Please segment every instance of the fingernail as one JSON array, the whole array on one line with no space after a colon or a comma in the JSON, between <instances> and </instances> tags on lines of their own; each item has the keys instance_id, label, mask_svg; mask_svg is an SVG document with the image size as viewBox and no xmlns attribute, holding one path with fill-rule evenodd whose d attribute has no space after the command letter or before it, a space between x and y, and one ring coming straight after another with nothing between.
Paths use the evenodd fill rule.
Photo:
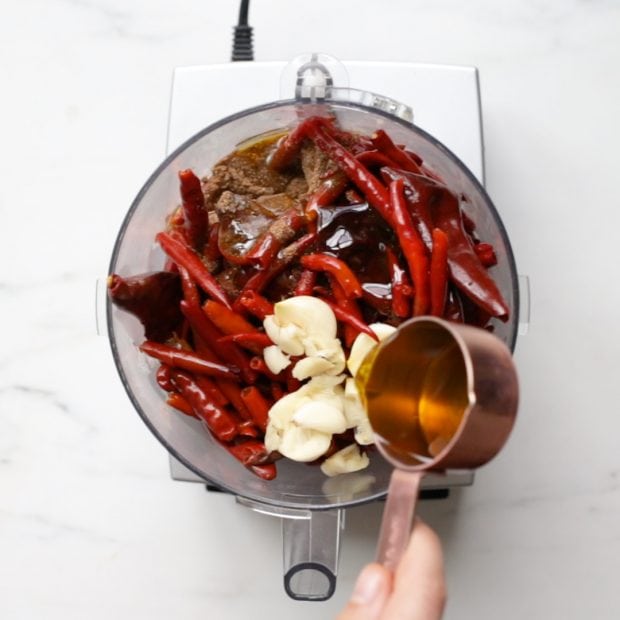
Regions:
<instances>
[{"instance_id":1,"label":"fingernail","mask_svg":"<svg viewBox=\"0 0 620 620\"><path fill-rule=\"evenodd\" d=\"M362 605L372 602L379 594L381 590L383 577L382 573L370 564L363 569L358 578L353 592L351 598L351 602Z\"/></svg>"}]
</instances>

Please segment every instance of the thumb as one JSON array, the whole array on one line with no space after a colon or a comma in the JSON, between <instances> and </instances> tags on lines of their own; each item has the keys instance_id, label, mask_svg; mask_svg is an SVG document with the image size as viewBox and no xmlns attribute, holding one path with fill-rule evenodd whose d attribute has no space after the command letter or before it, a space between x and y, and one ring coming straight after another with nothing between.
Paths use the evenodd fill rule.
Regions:
<instances>
[{"instance_id":1,"label":"thumb","mask_svg":"<svg viewBox=\"0 0 620 620\"><path fill-rule=\"evenodd\" d=\"M374 563L366 566L359 575L352 594L345 608L337 618L337 620L378 620L385 606L392 587L392 577L389 571L381 565Z\"/></svg>"}]
</instances>

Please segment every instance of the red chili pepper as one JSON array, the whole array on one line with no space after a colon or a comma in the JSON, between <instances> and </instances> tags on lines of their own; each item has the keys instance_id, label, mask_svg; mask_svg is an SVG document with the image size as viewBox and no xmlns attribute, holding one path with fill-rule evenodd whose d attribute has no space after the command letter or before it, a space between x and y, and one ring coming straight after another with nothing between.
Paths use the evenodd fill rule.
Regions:
<instances>
[{"instance_id":1,"label":"red chili pepper","mask_svg":"<svg viewBox=\"0 0 620 620\"><path fill-rule=\"evenodd\" d=\"M413 307L413 316L419 316L424 314L428 311L429 305L428 274L428 260L423 242L413 224L406 206L403 190L403 179L398 179L390 183L390 193L392 205L393 226L409 268L410 274L413 281L415 292Z\"/></svg>"},{"instance_id":2,"label":"red chili pepper","mask_svg":"<svg viewBox=\"0 0 620 620\"><path fill-rule=\"evenodd\" d=\"M375 337L364 321L360 310L357 301L348 297L335 277L331 274L327 274L328 279L335 303L333 305L342 310L344 314L339 315L336 311L334 311L337 319L344 323L344 338L346 346L351 347L354 341L360 332L371 333L373 338ZM331 304L331 298L322 298L329 304Z\"/></svg>"},{"instance_id":3,"label":"red chili pepper","mask_svg":"<svg viewBox=\"0 0 620 620\"><path fill-rule=\"evenodd\" d=\"M240 395L242 389L238 383L225 380L216 380L217 386L230 402L235 411L239 414L240 418L244 420L251 420L251 416L244 403Z\"/></svg>"},{"instance_id":4,"label":"red chili pepper","mask_svg":"<svg viewBox=\"0 0 620 620\"><path fill-rule=\"evenodd\" d=\"M310 254L302 257L300 262L304 268L316 271L326 271L334 276L348 297L354 298L358 298L362 296L363 292L362 288L356 276L345 262L332 255L326 254Z\"/></svg>"},{"instance_id":5,"label":"red chili pepper","mask_svg":"<svg viewBox=\"0 0 620 620\"><path fill-rule=\"evenodd\" d=\"M223 344L218 341L224 335L217 329L200 307L189 304L185 301L181 301L180 306L182 312L192 328L205 342L208 347L213 351L217 351L217 355L240 370L241 376L245 382L252 384L256 381L257 377L256 373L251 370L246 355L233 343L227 343Z\"/></svg>"},{"instance_id":6,"label":"red chili pepper","mask_svg":"<svg viewBox=\"0 0 620 620\"><path fill-rule=\"evenodd\" d=\"M315 220L318 214L320 208L333 205L343 192L348 184L348 178L338 170L337 173L333 174L323 181L320 187L310 196L305 209L306 215L310 220Z\"/></svg>"},{"instance_id":7,"label":"red chili pepper","mask_svg":"<svg viewBox=\"0 0 620 620\"><path fill-rule=\"evenodd\" d=\"M187 415L191 417L197 418L195 413L191 406L185 398L176 392L171 392L168 396L166 401L168 405Z\"/></svg>"},{"instance_id":8,"label":"red chili pepper","mask_svg":"<svg viewBox=\"0 0 620 620\"><path fill-rule=\"evenodd\" d=\"M171 369L169 365L162 363L159 367L156 373L156 380L160 388L167 392L171 392L175 389L171 381L170 375Z\"/></svg>"},{"instance_id":9,"label":"red chili pepper","mask_svg":"<svg viewBox=\"0 0 620 620\"><path fill-rule=\"evenodd\" d=\"M216 261L222 256L221 252L219 248L219 222L211 226L206 244L205 243L204 253L205 257L210 261Z\"/></svg>"},{"instance_id":10,"label":"red chili pepper","mask_svg":"<svg viewBox=\"0 0 620 620\"><path fill-rule=\"evenodd\" d=\"M363 332L378 342L378 337L364 322L349 311L326 299L322 298L322 301L329 305L337 319L349 325L359 332Z\"/></svg>"},{"instance_id":11,"label":"red chili pepper","mask_svg":"<svg viewBox=\"0 0 620 620\"><path fill-rule=\"evenodd\" d=\"M222 407L226 406L230 402L215 382L219 380L224 381L223 379L211 378L203 375L201 376L196 376L195 379L197 383L205 392L214 403Z\"/></svg>"},{"instance_id":12,"label":"red chili pepper","mask_svg":"<svg viewBox=\"0 0 620 620\"><path fill-rule=\"evenodd\" d=\"M180 276L184 299L189 303L200 304L200 297L195 283L188 271L183 267L178 267L179 274Z\"/></svg>"},{"instance_id":13,"label":"red chili pepper","mask_svg":"<svg viewBox=\"0 0 620 620\"><path fill-rule=\"evenodd\" d=\"M301 274L297 282L296 287L294 293L295 296L311 296L313 293L314 287L316 283L317 276L316 272L308 269L304 269Z\"/></svg>"},{"instance_id":14,"label":"red chili pepper","mask_svg":"<svg viewBox=\"0 0 620 620\"><path fill-rule=\"evenodd\" d=\"M248 289L244 289L240 294L235 303L235 306L240 306L261 320L264 320L265 317L274 313L273 304L254 290Z\"/></svg>"},{"instance_id":15,"label":"red chili pepper","mask_svg":"<svg viewBox=\"0 0 620 620\"><path fill-rule=\"evenodd\" d=\"M357 188L362 192L368 201L386 221L390 222L390 204L389 193L383 184L363 165L358 161L355 156L328 134L318 122L308 126L308 135L320 150L326 153L340 168Z\"/></svg>"},{"instance_id":16,"label":"red chili pepper","mask_svg":"<svg viewBox=\"0 0 620 620\"><path fill-rule=\"evenodd\" d=\"M182 297L182 289L179 274L163 271L124 278L116 274L109 275L107 282L109 296L114 304L137 317L144 327L145 338L162 342L168 339L172 333L182 322L182 315L179 309L179 302Z\"/></svg>"},{"instance_id":17,"label":"red chili pepper","mask_svg":"<svg viewBox=\"0 0 620 620\"><path fill-rule=\"evenodd\" d=\"M202 190L200 179L194 174L192 170L187 169L179 172L180 190L184 220L185 235L190 245L197 250L201 250L207 237L208 219L208 214L205 208L204 197Z\"/></svg>"},{"instance_id":18,"label":"red chili pepper","mask_svg":"<svg viewBox=\"0 0 620 620\"><path fill-rule=\"evenodd\" d=\"M370 138L374 146L397 164L399 168L419 174L421 172L420 167L409 155L408 153L394 144L394 143L385 131L380 129Z\"/></svg>"},{"instance_id":19,"label":"red chili pepper","mask_svg":"<svg viewBox=\"0 0 620 620\"><path fill-rule=\"evenodd\" d=\"M156 342L147 340L140 345L140 350L144 353L167 364L173 368L179 368L200 374L203 374L239 381L238 368L227 366L209 361L193 353Z\"/></svg>"},{"instance_id":20,"label":"red chili pepper","mask_svg":"<svg viewBox=\"0 0 620 620\"><path fill-rule=\"evenodd\" d=\"M234 334L254 332L258 332L258 329L250 323L241 315L217 302L209 300L202 307L204 312L215 326L224 334Z\"/></svg>"},{"instance_id":21,"label":"red chili pepper","mask_svg":"<svg viewBox=\"0 0 620 620\"><path fill-rule=\"evenodd\" d=\"M191 406L196 415L204 422L217 439L224 441L230 441L238 435L237 424L233 416L226 410L213 403L209 397L192 376L192 375L183 371L172 370L172 379L177 389L185 399Z\"/></svg>"},{"instance_id":22,"label":"red chili pepper","mask_svg":"<svg viewBox=\"0 0 620 620\"><path fill-rule=\"evenodd\" d=\"M252 332L250 333L241 333L224 336L218 340L221 342L232 342L256 354L261 354L264 348L273 344L271 340L265 333L257 332Z\"/></svg>"},{"instance_id":23,"label":"red chili pepper","mask_svg":"<svg viewBox=\"0 0 620 620\"><path fill-rule=\"evenodd\" d=\"M451 192L446 188L442 188L441 199L437 201L433 208L433 218L435 225L447 235L448 243L448 263L450 278L459 289L478 306L491 316L496 317L503 321L508 320L510 311L496 284L480 261L463 227L458 199L456 195Z\"/></svg>"},{"instance_id":24,"label":"red chili pepper","mask_svg":"<svg viewBox=\"0 0 620 620\"><path fill-rule=\"evenodd\" d=\"M230 303L225 292L217 281L207 269L197 254L188 246L183 242L167 233L161 232L157 234L156 239L163 249L177 264L186 268L195 281L207 294L230 309Z\"/></svg>"},{"instance_id":25,"label":"red chili pepper","mask_svg":"<svg viewBox=\"0 0 620 620\"><path fill-rule=\"evenodd\" d=\"M290 166L298 156L307 133L308 124L314 122L314 116L300 123L279 140L275 149L268 158L267 163L268 167L274 170L282 170Z\"/></svg>"},{"instance_id":26,"label":"red chili pepper","mask_svg":"<svg viewBox=\"0 0 620 620\"><path fill-rule=\"evenodd\" d=\"M256 386L251 386L241 390L241 396L257 427L264 432L266 430L268 421L268 415L271 405Z\"/></svg>"},{"instance_id":27,"label":"red chili pepper","mask_svg":"<svg viewBox=\"0 0 620 620\"><path fill-rule=\"evenodd\" d=\"M245 257L247 262L256 264L265 269L276 257L285 242L293 238L296 233L302 228L308 219L295 208L291 208L270 225L269 229L257 240Z\"/></svg>"},{"instance_id":28,"label":"red chili pepper","mask_svg":"<svg viewBox=\"0 0 620 620\"><path fill-rule=\"evenodd\" d=\"M249 467L252 472L259 477L265 480L272 480L276 478L277 472L276 467L274 463L267 463L262 465L253 465Z\"/></svg>"},{"instance_id":29,"label":"red chili pepper","mask_svg":"<svg viewBox=\"0 0 620 620\"><path fill-rule=\"evenodd\" d=\"M278 257L266 269L259 271L248 279L240 295L240 299L247 291L254 291L258 292L262 291L269 282L278 275L294 260L307 249L315 243L317 237L317 233L308 233L292 243L281 251Z\"/></svg>"},{"instance_id":30,"label":"red chili pepper","mask_svg":"<svg viewBox=\"0 0 620 620\"><path fill-rule=\"evenodd\" d=\"M262 435L255 425L252 420L245 420L237 425L238 432L240 437L246 437L257 438Z\"/></svg>"},{"instance_id":31,"label":"red chili pepper","mask_svg":"<svg viewBox=\"0 0 620 620\"><path fill-rule=\"evenodd\" d=\"M488 243L483 243L481 242L474 245L474 250L484 267L489 267L493 266L497 264L497 258L494 249L492 245Z\"/></svg>"},{"instance_id":32,"label":"red chili pepper","mask_svg":"<svg viewBox=\"0 0 620 620\"><path fill-rule=\"evenodd\" d=\"M359 162L368 167L383 167L385 166L395 168L399 168L398 164L384 153L378 150L372 150L363 152L356 156L356 158Z\"/></svg>"},{"instance_id":33,"label":"red chili pepper","mask_svg":"<svg viewBox=\"0 0 620 620\"><path fill-rule=\"evenodd\" d=\"M433 231L433 249L430 262L430 291L431 301L430 314L439 317L443 316L446 302L448 270L448 239L445 233L441 229L435 228Z\"/></svg>"},{"instance_id":34,"label":"red chili pepper","mask_svg":"<svg viewBox=\"0 0 620 620\"><path fill-rule=\"evenodd\" d=\"M282 381L284 377L280 376L282 372L277 375L270 370L266 364L263 358L259 356L253 356L250 361L250 367L254 370L260 373L272 381Z\"/></svg>"},{"instance_id":35,"label":"red chili pepper","mask_svg":"<svg viewBox=\"0 0 620 620\"><path fill-rule=\"evenodd\" d=\"M225 446L228 451L232 454L245 466L260 465L266 464L270 460L270 455L263 442L255 440L245 440L245 441L230 445Z\"/></svg>"},{"instance_id":36,"label":"red chili pepper","mask_svg":"<svg viewBox=\"0 0 620 620\"><path fill-rule=\"evenodd\" d=\"M386 256L390 273L392 304L392 310L395 316L402 318L406 318L411 316L409 297L411 293L411 289L408 283L408 279L406 271L401 267L395 253L391 248L386 247Z\"/></svg>"}]
</instances>

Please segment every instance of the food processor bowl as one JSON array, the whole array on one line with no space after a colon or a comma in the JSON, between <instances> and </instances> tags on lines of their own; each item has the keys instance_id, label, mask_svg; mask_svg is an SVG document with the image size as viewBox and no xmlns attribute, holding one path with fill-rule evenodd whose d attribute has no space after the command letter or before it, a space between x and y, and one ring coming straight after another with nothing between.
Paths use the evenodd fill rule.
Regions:
<instances>
[{"instance_id":1,"label":"food processor bowl","mask_svg":"<svg viewBox=\"0 0 620 620\"><path fill-rule=\"evenodd\" d=\"M131 315L118 309L107 299L108 332L114 359L123 384L135 408L150 430L173 456L203 479L235 495L240 502L258 510L283 517L294 517L284 526L285 588L291 597L306 600L325 600L334 590L340 531L344 508L385 497L392 468L377 452L370 451L370 466L365 470L328 479L318 467L283 459L279 461L277 478L270 481L260 479L245 468L215 441L200 421L180 413L166 405L166 396L155 380L156 364L137 349L143 338L143 326ZM325 99L301 98L274 102L240 112L207 127L175 150L154 172L136 197L125 218L114 247L109 272L127 276L161 269L165 261L164 254L154 241L155 235L165 227L166 217L179 205L178 172L190 168L200 177L207 175L220 159L248 141L271 132L286 130L311 115L334 115L343 129L369 135L381 128L398 144L402 144L422 157L426 165L441 177L452 190L467 197L464 209L475 223L478 237L494 246L498 262L491 272L510 309L508 322L492 321L494 333L511 348L515 346L518 324L518 278L508 237L500 218L485 190L472 174L446 147L409 121L391 114L384 98L365 98L366 102L379 101L378 107L330 96L329 90Z\"/></svg>"}]
</instances>

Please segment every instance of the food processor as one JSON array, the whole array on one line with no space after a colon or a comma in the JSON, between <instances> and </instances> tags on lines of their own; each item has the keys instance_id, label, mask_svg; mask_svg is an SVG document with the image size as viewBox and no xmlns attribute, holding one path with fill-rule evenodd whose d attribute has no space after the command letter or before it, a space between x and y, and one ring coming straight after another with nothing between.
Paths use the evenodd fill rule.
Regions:
<instances>
[{"instance_id":1,"label":"food processor","mask_svg":"<svg viewBox=\"0 0 620 620\"><path fill-rule=\"evenodd\" d=\"M499 261L491 272L511 311L508 322L492 320L493 331L509 348L514 348L519 326L519 281L509 240L497 211L484 190L477 76L475 69L394 63L343 63L322 53L306 54L289 63L241 63L181 69L175 71L168 132L169 155L145 183L127 213L114 247L108 273L132 275L161 269L166 259L153 238L165 225L166 216L178 205L178 171L191 168L200 176L207 175L217 161L248 140L277 129L289 129L308 116L332 114L343 129L369 135L382 128L396 141L414 152L457 193L468 197L464 209L475 223L479 237L494 246ZM114 307L108 299L106 309L109 340L120 378L137 413L170 454L173 478L200 481L233 494L239 503L257 511L283 518L284 588L294 600L327 600L335 591L341 531L346 507L384 499L392 468L377 452L371 452L369 468L328 479L319 468L290 461L278 461L278 477L271 481L261 480L248 471L214 440L199 421L174 411L166 403L165 395L156 383L152 365L138 349L144 330L136 318ZM464 94L462 103L453 101L454 117L447 117L442 131L464 141L462 151L470 150L467 163L416 123L416 99L431 101L440 93ZM460 471L426 477L426 488L441 488L472 483L472 473ZM366 74L385 84L384 92L392 94L391 83L402 89L401 77L409 76L407 102L367 90ZM416 83L441 83L443 87L416 92ZM470 122L461 125L457 116L465 110ZM212 98L208 89L217 85L218 96ZM270 100L260 95L280 91ZM232 106L240 108L230 115Z\"/></svg>"}]
</instances>

